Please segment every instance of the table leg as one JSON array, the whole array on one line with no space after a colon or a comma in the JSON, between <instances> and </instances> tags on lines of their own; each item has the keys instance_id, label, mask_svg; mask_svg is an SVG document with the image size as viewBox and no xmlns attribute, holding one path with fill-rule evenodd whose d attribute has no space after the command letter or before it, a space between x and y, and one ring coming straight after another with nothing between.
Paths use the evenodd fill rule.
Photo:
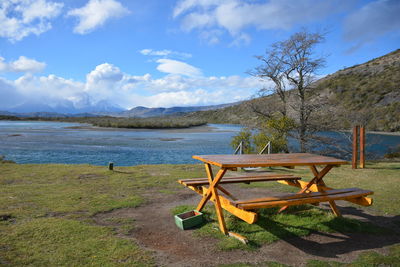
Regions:
<instances>
[{"instance_id":1,"label":"table leg","mask_svg":"<svg viewBox=\"0 0 400 267\"><path fill-rule=\"evenodd\" d=\"M316 177L318 177L318 180L316 180L316 185L319 193L320 192L325 192L325 190L320 186L325 187L326 187L326 185L322 178L326 175L327 172L321 176L320 173L323 171L319 172L318 173L318 169L315 167L317 166L312 165L310 168L315 176ZM331 200L330 202L329 200L330 207L335 216L340 217L341 215L341 214L335 202L336 201ZM332 165L327 165L330 166Z\"/></svg>"},{"instance_id":2,"label":"table leg","mask_svg":"<svg viewBox=\"0 0 400 267\"><path fill-rule=\"evenodd\" d=\"M218 185L217 188L222 192L233 200L237 200L237 198L235 197L228 191L224 188L222 186Z\"/></svg>"},{"instance_id":3,"label":"table leg","mask_svg":"<svg viewBox=\"0 0 400 267\"><path fill-rule=\"evenodd\" d=\"M306 191L314 184L318 185L323 178L333 167L333 165L329 165L325 166L319 173L318 171L314 165L310 166L310 167L314 175L314 177L305 187L301 189L298 193L303 193Z\"/></svg>"},{"instance_id":4,"label":"table leg","mask_svg":"<svg viewBox=\"0 0 400 267\"><path fill-rule=\"evenodd\" d=\"M323 177L332 169L334 165L329 165L325 166L319 173L315 165L310 166L310 167L314 175L314 178L304 187L297 193L300 194L301 194L307 191L311 186L315 184L318 188L318 184L320 184L322 180L322 184L323 182ZM332 200L333 204L331 207L335 215L338 214L340 214L337 208L335 203ZM279 210L278 214L279 213L287 209L288 206L284 206ZM339 216L341 215L336 215ZM333 209L332 207L333 205Z\"/></svg>"},{"instance_id":5,"label":"table leg","mask_svg":"<svg viewBox=\"0 0 400 267\"><path fill-rule=\"evenodd\" d=\"M199 203L196 210L200 211L203 209L206 203L211 197L212 196L214 196L215 200L215 202L214 202L220 229L226 236L228 233L224 219L221 205L217 190L218 183L222 178L225 173L226 173L227 169L223 168L221 168L215 177L214 179L212 171L210 164L205 164L206 171L208 178L210 186L200 202Z\"/></svg>"}]
</instances>

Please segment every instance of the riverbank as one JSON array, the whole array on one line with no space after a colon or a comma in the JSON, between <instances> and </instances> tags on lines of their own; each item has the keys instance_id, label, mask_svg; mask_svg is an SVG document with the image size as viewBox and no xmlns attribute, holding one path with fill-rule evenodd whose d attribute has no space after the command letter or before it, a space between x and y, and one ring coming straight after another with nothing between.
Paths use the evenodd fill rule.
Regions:
<instances>
[{"instance_id":1,"label":"riverbank","mask_svg":"<svg viewBox=\"0 0 400 267\"><path fill-rule=\"evenodd\" d=\"M214 132L218 131L219 132L228 131L226 130L218 130L218 128L217 127L213 127L208 125L194 126L182 128L163 128L159 129L147 128L122 128L106 127L102 127L90 125L86 125L82 126L75 126L65 127L65 129L83 130L104 131L141 131L139 132L156 131L174 133L195 133Z\"/></svg>"},{"instance_id":2,"label":"riverbank","mask_svg":"<svg viewBox=\"0 0 400 267\"><path fill-rule=\"evenodd\" d=\"M268 222L268 227L258 224L250 225L224 213L230 228L250 238L250 245L245 246L235 239L223 236L219 232L213 208L205 208L206 223L198 229L183 231L176 227L173 220L173 212L195 206L199 199L196 194L176 182L178 178L204 177L204 168L201 164L191 165L144 165L132 167L117 167L111 172L104 166L53 164L0 164L0 265L21 266L31 265L44 266L161 266L214 266L226 264L240 264L244 266L282 264L289 266L314 266L317 261L322 267L333 262L352 263L364 266L395 263L399 262L400 242L398 227L400 210L398 205L392 205L400 202L398 178L399 163L367 163L367 169L353 171L348 165L333 169L326 177L326 183L336 188L360 187L374 191L374 205L369 207L354 206L345 201L337 203L344 216L340 221L331 216L324 204L318 208L311 206L297 208L278 215L274 211L262 212L260 222ZM240 196L257 196L287 192L289 187L272 182L238 186L233 185L232 190ZM292 170L281 168L273 168L272 172L299 175L305 180L311 179L309 170L303 166ZM227 175L238 175L241 173L232 172Z\"/></svg>"},{"instance_id":3,"label":"riverbank","mask_svg":"<svg viewBox=\"0 0 400 267\"><path fill-rule=\"evenodd\" d=\"M400 132L388 132L372 131L367 131L367 134L378 134L385 135L396 136L400 136Z\"/></svg>"},{"instance_id":4,"label":"riverbank","mask_svg":"<svg viewBox=\"0 0 400 267\"><path fill-rule=\"evenodd\" d=\"M0 120L11 121L37 121L60 122L77 123L88 124L99 127L114 128L143 129L168 129L187 128L206 125L207 121L194 118L176 117L170 116L138 118L140 117L111 117L107 116L97 117L17 117L0 115Z\"/></svg>"}]
</instances>

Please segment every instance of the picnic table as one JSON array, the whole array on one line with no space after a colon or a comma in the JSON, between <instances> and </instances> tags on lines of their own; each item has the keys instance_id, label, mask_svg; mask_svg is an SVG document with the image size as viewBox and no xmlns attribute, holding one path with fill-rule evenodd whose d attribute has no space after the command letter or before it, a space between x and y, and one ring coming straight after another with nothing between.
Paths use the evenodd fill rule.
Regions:
<instances>
[{"instance_id":1,"label":"picnic table","mask_svg":"<svg viewBox=\"0 0 400 267\"><path fill-rule=\"evenodd\" d=\"M224 155L194 155L193 158L204 162L207 178L180 179L178 182L194 191L202 196L196 210L201 211L210 199L214 203L220 230L226 235L232 236L242 241L246 242L246 238L227 230L223 214L223 209L227 211L250 224L255 223L258 217L256 211L261 208L282 207L281 211L291 205L314 204L322 202L328 202L333 213L337 216L341 216L340 212L336 205L335 200L344 200L364 206L368 206L372 204L372 199L366 196L374 193L372 191L356 188L334 189L327 186L323 179L333 167L337 167L347 163L346 161L339 159L307 153L287 153L283 154L260 154ZM222 186L224 184L241 183L262 182L268 182L275 181L288 185L300 188L298 193L287 194L279 196L268 196L260 198L246 199L238 199ZM309 166L314 177L309 181L301 181L301 177L289 174L264 173L238 177L224 177L227 171L239 168L252 167L276 167L278 166L288 167L303 166ZM220 168L214 177L212 165Z\"/></svg>"}]
</instances>

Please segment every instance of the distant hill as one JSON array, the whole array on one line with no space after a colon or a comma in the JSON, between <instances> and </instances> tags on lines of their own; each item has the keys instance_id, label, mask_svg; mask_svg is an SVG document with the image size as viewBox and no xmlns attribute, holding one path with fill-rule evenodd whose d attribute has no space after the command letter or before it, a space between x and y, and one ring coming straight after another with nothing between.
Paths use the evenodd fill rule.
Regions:
<instances>
[{"instance_id":1,"label":"distant hill","mask_svg":"<svg viewBox=\"0 0 400 267\"><path fill-rule=\"evenodd\" d=\"M385 131L400 131L400 49L383 56L364 63L340 70L315 82L314 86L318 96L311 100L321 105L320 109L314 113L314 120L319 124L331 129L349 129L352 125L361 123L366 125L368 130ZM210 122L219 123L231 123L250 124L258 120L259 115L253 112L252 106L274 106L278 100L276 94L243 102L237 105L217 110L203 111L188 114L185 116L205 119Z\"/></svg>"},{"instance_id":2,"label":"distant hill","mask_svg":"<svg viewBox=\"0 0 400 267\"><path fill-rule=\"evenodd\" d=\"M46 117L54 117L54 115L58 116L57 114L64 116L75 116L78 114L89 114L104 113L102 114L117 113L125 110L104 100L100 101L95 104L85 103L79 107L75 107L71 101L65 100L50 104L51 105L36 101L26 102L22 104L12 108L10 108L6 111L0 111L4 113L8 112L19 115L24 114L28 114L31 118L32 114L42 114Z\"/></svg>"},{"instance_id":3,"label":"distant hill","mask_svg":"<svg viewBox=\"0 0 400 267\"><path fill-rule=\"evenodd\" d=\"M68 113L46 112L33 112L21 113L4 111L0 111L0 116L3 120L6 116L20 118L62 118L83 117L98 117L101 115L97 115L92 113L78 113L74 114Z\"/></svg>"},{"instance_id":4,"label":"distant hill","mask_svg":"<svg viewBox=\"0 0 400 267\"><path fill-rule=\"evenodd\" d=\"M225 104L205 106L174 107L168 108L150 108L139 106L128 110L120 111L122 110L105 104L96 106L91 109L73 109L63 110L66 112L57 112L53 110L58 110L60 109L50 107L45 105L29 104L23 105L11 111L0 111L0 115L3 115L19 117L34 117L53 118L58 117L62 118L69 117L97 117L101 116L122 117L128 117L147 118L151 117L176 116L191 112L200 111L214 110L239 104L239 102ZM37 110L44 110L39 112L29 112L36 109ZM82 110L89 110L86 112L76 113Z\"/></svg>"},{"instance_id":5,"label":"distant hill","mask_svg":"<svg viewBox=\"0 0 400 267\"><path fill-rule=\"evenodd\" d=\"M239 104L240 102L232 103L218 105L204 106L177 107L165 108L161 107L157 108L150 108L139 106L131 109L127 111L119 112L118 114L114 114L114 116L133 117L139 117L143 118L163 116L176 115L184 113L199 111L215 110Z\"/></svg>"}]
</instances>

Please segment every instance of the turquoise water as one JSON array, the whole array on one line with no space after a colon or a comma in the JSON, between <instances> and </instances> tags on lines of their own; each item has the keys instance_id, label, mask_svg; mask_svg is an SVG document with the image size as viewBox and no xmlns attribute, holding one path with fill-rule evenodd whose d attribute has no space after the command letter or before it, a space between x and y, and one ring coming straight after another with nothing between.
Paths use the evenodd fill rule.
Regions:
<instances>
[{"instance_id":1,"label":"turquoise water","mask_svg":"<svg viewBox=\"0 0 400 267\"><path fill-rule=\"evenodd\" d=\"M165 130L135 130L115 129L111 130L75 129L69 127L82 126L82 124L72 123L48 122L13 121L0 121L0 155L5 155L7 159L20 163L63 163L74 164L87 163L97 165L106 165L110 161L119 166L126 166L144 164L182 163L197 163L190 156L197 154L232 154L233 150L230 145L231 138L239 132L242 127L237 125L227 125L209 124L216 129L211 132L202 132L188 133ZM396 136L373 134L367 134L367 158L382 157L389 148L400 144L400 136ZM341 143L348 149L351 145L341 133L325 132L320 135L335 138L335 143ZM328 153L349 160L351 153L344 151L338 153L332 151ZM327 150L335 150L335 146L319 145L316 149L320 151ZM290 140L291 151L296 151L297 146L295 140Z\"/></svg>"}]
</instances>

